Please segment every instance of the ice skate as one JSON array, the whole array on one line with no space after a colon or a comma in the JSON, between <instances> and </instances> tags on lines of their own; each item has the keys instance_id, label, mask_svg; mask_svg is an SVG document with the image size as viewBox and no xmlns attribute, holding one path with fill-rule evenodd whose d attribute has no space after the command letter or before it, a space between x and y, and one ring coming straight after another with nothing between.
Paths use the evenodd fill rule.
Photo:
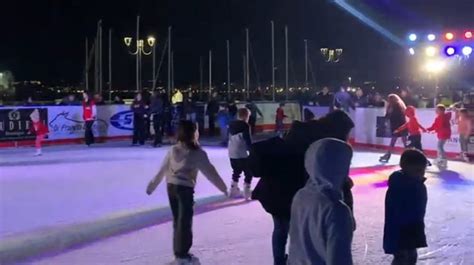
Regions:
<instances>
[{"instance_id":1,"label":"ice skate","mask_svg":"<svg viewBox=\"0 0 474 265\"><path fill-rule=\"evenodd\" d=\"M177 258L172 262L168 264L172 265L201 265L201 264L198 258L192 255L191 254L189 258Z\"/></svg>"},{"instance_id":2,"label":"ice skate","mask_svg":"<svg viewBox=\"0 0 474 265\"><path fill-rule=\"evenodd\" d=\"M246 201L247 200L251 200L252 191L251 190L251 185L246 183L244 185L244 190L243 195Z\"/></svg>"},{"instance_id":3,"label":"ice skate","mask_svg":"<svg viewBox=\"0 0 474 265\"><path fill-rule=\"evenodd\" d=\"M462 160L466 162L470 162L470 160L467 154L466 153L462 153L461 158Z\"/></svg>"},{"instance_id":4,"label":"ice skate","mask_svg":"<svg viewBox=\"0 0 474 265\"><path fill-rule=\"evenodd\" d=\"M391 154L392 153L387 153L385 154L379 158L379 162L386 163L390 160Z\"/></svg>"},{"instance_id":5,"label":"ice skate","mask_svg":"<svg viewBox=\"0 0 474 265\"><path fill-rule=\"evenodd\" d=\"M236 198L240 196L241 196L241 192L238 186L238 183L234 181L231 183L231 187L229 193L229 197L232 198Z\"/></svg>"},{"instance_id":6,"label":"ice skate","mask_svg":"<svg viewBox=\"0 0 474 265\"><path fill-rule=\"evenodd\" d=\"M35 152L34 156L41 156L42 155L42 151L39 149Z\"/></svg>"}]
</instances>

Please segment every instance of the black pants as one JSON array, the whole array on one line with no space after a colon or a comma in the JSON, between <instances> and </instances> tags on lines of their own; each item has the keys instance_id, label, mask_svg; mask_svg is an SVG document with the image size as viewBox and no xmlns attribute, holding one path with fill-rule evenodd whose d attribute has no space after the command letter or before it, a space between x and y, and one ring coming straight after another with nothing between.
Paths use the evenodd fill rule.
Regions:
<instances>
[{"instance_id":1,"label":"black pants","mask_svg":"<svg viewBox=\"0 0 474 265\"><path fill-rule=\"evenodd\" d=\"M420 151L423 151L421 141L421 135L411 135L407 137L410 142L409 145L407 147L415 148L416 149Z\"/></svg>"},{"instance_id":2,"label":"black pants","mask_svg":"<svg viewBox=\"0 0 474 265\"><path fill-rule=\"evenodd\" d=\"M192 224L193 213L194 197L194 189L189 187L178 185L168 184L167 188L170 205L173 216L173 247L174 255L178 258L189 258L189 251L193 243Z\"/></svg>"},{"instance_id":3,"label":"black pants","mask_svg":"<svg viewBox=\"0 0 474 265\"><path fill-rule=\"evenodd\" d=\"M139 143L140 145L144 145L145 141L146 134L145 129L145 120L143 116L141 115L134 115L134 120L133 125L134 123L133 132L133 144L135 144Z\"/></svg>"},{"instance_id":4,"label":"black pants","mask_svg":"<svg viewBox=\"0 0 474 265\"><path fill-rule=\"evenodd\" d=\"M92 120L88 120L90 121L85 121L85 141L86 145L90 145L94 143L95 142L93 133L92 128L94 121Z\"/></svg>"},{"instance_id":5,"label":"black pants","mask_svg":"<svg viewBox=\"0 0 474 265\"><path fill-rule=\"evenodd\" d=\"M214 136L215 134L216 129L215 124L216 115L214 114L210 114L208 115L209 119L209 134L210 136Z\"/></svg>"},{"instance_id":6,"label":"black pants","mask_svg":"<svg viewBox=\"0 0 474 265\"><path fill-rule=\"evenodd\" d=\"M155 134L154 137L154 146L155 146L162 143L163 129L163 115L161 114L153 114L153 126Z\"/></svg>"},{"instance_id":7,"label":"black pants","mask_svg":"<svg viewBox=\"0 0 474 265\"><path fill-rule=\"evenodd\" d=\"M416 265L417 261L417 251L416 249L413 249L409 250L401 250L394 254L394 258L391 264L394 265Z\"/></svg>"},{"instance_id":8,"label":"black pants","mask_svg":"<svg viewBox=\"0 0 474 265\"><path fill-rule=\"evenodd\" d=\"M254 117L250 116L249 121L250 128L252 136L254 133L255 135L256 121L256 117Z\"/></svg>"},{"instance_id":9,"label":"black pants","mask_svg":"<svg viewBox=\"0 0 474 265\"><path fill-rule=\"evenodd\" d=\"M286 253L286 246L288 238L290 223L290 219L288 218L278 217L273 215L274 228L272 236L272 246L274 262L274 265L286 265L287 256Z\"/></svg>"},{"instance_id":10,"label":"black pants","mask_svg":"<svg viewBox=\"0 0 474 265\"><path fill-rule=\"evenodd\" d=\"M250 184L252 180L252 172L251 174L248 158L244 158L240 159L230 159L231 165L233 172L232 177L233 181L238 182L239 179L242 172L244 173L245 177L244 182L248 184Z\"/></svg>"}]
</instances>

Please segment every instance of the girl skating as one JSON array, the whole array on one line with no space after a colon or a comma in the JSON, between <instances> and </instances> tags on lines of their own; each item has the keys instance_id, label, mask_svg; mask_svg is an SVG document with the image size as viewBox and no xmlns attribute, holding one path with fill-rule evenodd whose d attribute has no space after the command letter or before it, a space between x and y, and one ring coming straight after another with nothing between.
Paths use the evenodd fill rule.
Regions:
<instances>
[{"instance_id":1,"label":"girl skating","mask_svg":"<svg viewBox=\"0 0 474 265\"><path fill-rule=\"evenodd\" d=\"M173 216L173 248L176 259L173 264L177 265L200 264L198 259L189 253L192 243L193 238L192 231L192 226L194 199L194 189L198 170L202 172L208 179L213 184L222 192L227 196L227 187L213 165L210 162L206 152L201 148L198 142L199 134L195 124L190 121L181 121L178 129L177 144L171 147L163 162L159 171L155 177L149 182L146 192L150 195L156 188L166 175L166 179L169 201Z\"/></svg>"},{"instance_id":2,"label":"girl skating","mask_svg":"<svg viewBox=\"0 0 474 265\"><path fill-rule=\"evenodd\" d=\"M30 114L30 118L32 122L32 124L30 128L30 132L36 135L35 144L36 151L35 156L41 156L42 154L42 142L46 136L49 132L48 128L43 122L40 117L40 114L38 109L34 109L32 113Z\"/></svg>"}]
</instances>

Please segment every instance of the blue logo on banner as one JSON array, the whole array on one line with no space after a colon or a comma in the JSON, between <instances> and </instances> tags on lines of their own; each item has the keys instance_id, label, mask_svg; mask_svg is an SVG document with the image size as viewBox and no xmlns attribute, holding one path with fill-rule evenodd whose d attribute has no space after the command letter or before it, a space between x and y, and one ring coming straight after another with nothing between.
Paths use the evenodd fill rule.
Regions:
<instances>
[{"instance_id":1,"label":"blue logo on banner","mask_svg":"<svg viewBox=\"0 0 474 265\"><path fill-rule=\"evenodd\" d=\"M110 119L110 121L111 125L119 129L126 130L133 130L133 113L130 109L129 111L124 111L114 114Z\"/></svg>"}]
</instances>

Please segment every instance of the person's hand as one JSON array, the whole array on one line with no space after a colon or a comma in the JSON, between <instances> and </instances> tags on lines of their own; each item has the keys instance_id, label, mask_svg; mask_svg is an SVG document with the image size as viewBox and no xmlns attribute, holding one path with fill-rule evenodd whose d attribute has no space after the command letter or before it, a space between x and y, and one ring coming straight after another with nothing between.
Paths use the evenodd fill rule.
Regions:
<instances>
[{"instance_id":1,"label":"person's hand","mask_svg":"<svg viewBox=\"0 0 474 265\"><path fill-rule=\"evenodd\" d=\"M153 182L150 182L147 187L146 191L147 195L151 195L153 193L154 189L152 183Z\"/></svg>"}]
</instances>

